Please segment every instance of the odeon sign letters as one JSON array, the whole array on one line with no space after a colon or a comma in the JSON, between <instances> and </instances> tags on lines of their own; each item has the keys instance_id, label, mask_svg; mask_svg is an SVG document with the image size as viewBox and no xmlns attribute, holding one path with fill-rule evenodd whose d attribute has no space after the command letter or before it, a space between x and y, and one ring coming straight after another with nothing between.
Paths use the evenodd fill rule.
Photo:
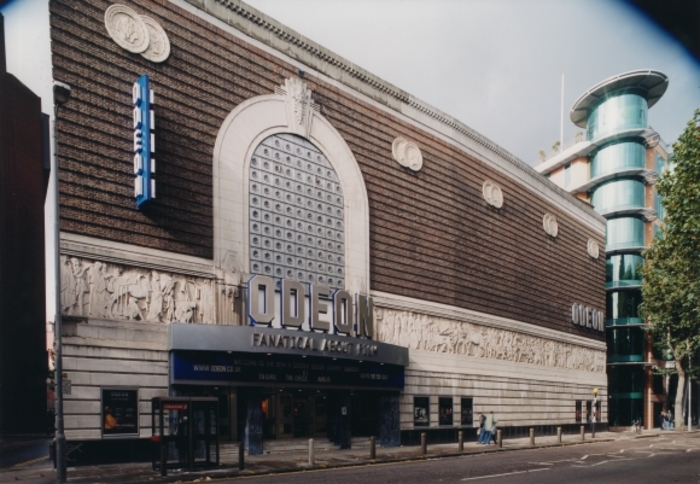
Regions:
<instances>
[{"instance_id":1,"label":"odeon sign letters","mask_svg":"<svg viewBox=\"0 0 700 484\"><path fill-rule=\"evenodd\" d=\"M283 279L274 280L266 276L255 275L248 282L247 314L250 326L262 325L274 328L287 328L370 339L374 338L373 302L371 297L359 294L354 295L343 289L332 290L325 286L309 284Z\"/></svg>"},{"instance_id":2,"label":"odeon sign letters","mask_svg":"<svg viewBox=\"0 0 700 484\"><path fill-rule=\"evenodd\" d=\"M573 324L583 327L589 328L603 332L605 329L605 317L602 312L577 303L573 303L571 309L571 319Z\"/></svg>"}]
</instances>

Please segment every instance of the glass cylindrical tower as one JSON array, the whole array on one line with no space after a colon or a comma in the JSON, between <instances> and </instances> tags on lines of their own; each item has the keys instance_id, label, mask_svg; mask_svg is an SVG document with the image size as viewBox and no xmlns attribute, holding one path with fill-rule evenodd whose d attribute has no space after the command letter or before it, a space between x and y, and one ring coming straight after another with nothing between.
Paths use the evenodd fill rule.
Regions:
<instances>
[{"instance_id":1,"label":"glass cylindrical tower","mask_svg":"<svg viewBox=\"0 0 700 484\"><path fill-rule=\"evenodd\" d=\"M656 103L666 90L669 78L657 71L646 70L629 72L606 80L596 85L581 96L572 109L571 118L575 125L586 129L588 140L594 148L589 155L590 181L589 197L596 211L608 219L606 244L607 288L607 316L606 321L608 385L609 396L608 407L609 424L613 427L631 425L634 419L645 417L644 395L646 382L645 367L646 336L637 309L642 300L639 266L644 261L640 253L650 242L655 230L647 230L647 225L653 221L657 213L654 197L647 196L647 187L657 174L653 158L650 164L646 139L650 131L647 122L648 109Z\"/></svg>"}]
</instances>

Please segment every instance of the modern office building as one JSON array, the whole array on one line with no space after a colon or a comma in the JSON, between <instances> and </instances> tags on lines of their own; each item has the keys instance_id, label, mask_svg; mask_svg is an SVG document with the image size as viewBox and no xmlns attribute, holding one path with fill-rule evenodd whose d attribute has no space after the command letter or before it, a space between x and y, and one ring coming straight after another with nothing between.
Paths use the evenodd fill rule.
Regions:
<instances>
[{"instance_id":1,"label":"modern office building","mask_svg":"<svg viewBox=\"0 0 700 484\"><path fill-rule=\"evenodd\" d=\"M571 121L586 132L576 142L536 167L537 171L549 177L551 181L593 205L595 211L607 218L606 259L606 309L607 367L609 391L609 422L611 426L626 426L643 416L646 427L654 426L654 415L658 415L665 402L665 394L660 376L653 376L652 367L664 363L658 361L643 329L644 321L639 317L638 307L641 302L641 277L638 270L643 261L641 252L651 244L663 218L659 195L653 186L667 164L667 150L659 135L648 123L648 111L663 95L668 85L668 79L661 71L639 70L612 77L592 87L577 100L570 112Z\"/></svg>"},{"instance_id":2,"label":"modern office building","mask_svg":"<svg viewBox=\"0 0 700 484\"><path fill-rule=\"evenodd\" d=\"M129 458L150 442L152 397L217 397L216 427L223 442L245 441L249 452L257 452L274 440L317 437L352 446L352 438L376 435L382 445L416 444L422 431L434 442L455 440L462 428L474 439L474 413L496 411L506 436L556 431L557 425L575 433L591 413L595 387L606 402L604 311L605 302L605 218L494 143L447 115L239 1L190 0L126 1L120 6L101 0L49 1L53 79L71 85L71 99L60 108L55 132L60 171L61 297L64 376L71 384L65 399L66 438L94 458ZM164 422L175 433L180 417L175 404ZM605 403L596 412L607 422Z\"/></svg>"}]
</instances>

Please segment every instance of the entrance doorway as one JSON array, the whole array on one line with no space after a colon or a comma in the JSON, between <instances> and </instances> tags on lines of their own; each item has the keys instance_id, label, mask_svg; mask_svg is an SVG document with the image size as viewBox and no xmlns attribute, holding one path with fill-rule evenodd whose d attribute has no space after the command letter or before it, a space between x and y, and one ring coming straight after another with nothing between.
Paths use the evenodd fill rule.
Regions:
<instances>
[{"instance_id":1,"label":"entrance doorway","mask_svg":"<svg viewBox=\"0 0 700 484\"><path fill-rule=\"evenodd\" d=\"M278 391L264 392L262 402L263 424L263 439L307 438L314 437L325 437L327 433L328 414L327 409L327 396L326 392L315 390L286 390Z\"/></svg>"}]
</instances>

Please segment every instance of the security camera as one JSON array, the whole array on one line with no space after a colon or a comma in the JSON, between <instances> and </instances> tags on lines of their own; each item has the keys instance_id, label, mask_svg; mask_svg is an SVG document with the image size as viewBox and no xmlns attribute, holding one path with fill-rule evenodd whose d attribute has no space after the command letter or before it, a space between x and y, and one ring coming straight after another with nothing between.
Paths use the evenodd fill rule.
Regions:
<instances>
[{"instance_id":1,"label":"security camera","mask_svg":"<svg viewBox=\"0 0 700 484\"><path fill-rule=\"evenodd\" d=\"M68 84L54 80L53 87L54 101L56 105L60 106L66 103L70 98L71 92L71 88Z\"/></svg>"}]
</instances>

